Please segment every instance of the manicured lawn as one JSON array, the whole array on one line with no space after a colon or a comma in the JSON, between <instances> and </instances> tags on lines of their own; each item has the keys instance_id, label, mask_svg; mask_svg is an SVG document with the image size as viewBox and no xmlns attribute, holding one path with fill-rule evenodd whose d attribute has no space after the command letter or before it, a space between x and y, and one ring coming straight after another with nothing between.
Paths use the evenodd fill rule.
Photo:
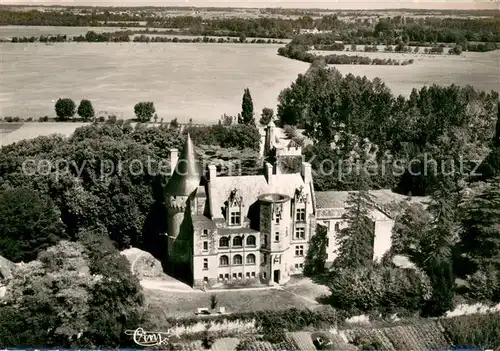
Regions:
<instances>
[{"instance_id":1,"label":"manicured lawn","mask_svg":"<svg viewBox=\"0 0 500 351\"><path fill-rule=\"evenodd\" d=\"M225 307L228 313L257 311L258 310L278 310L292 308L314 308L315 304L294 295L286 291L274 290L225 291L215 293L218 300L218 306ZM157 290L145 289L146 302L151 313L160 318L185 317L194 317L197 308L210 307L210 297L212 293L208 292L173 292Z\"/></svg>"}]
</instances>

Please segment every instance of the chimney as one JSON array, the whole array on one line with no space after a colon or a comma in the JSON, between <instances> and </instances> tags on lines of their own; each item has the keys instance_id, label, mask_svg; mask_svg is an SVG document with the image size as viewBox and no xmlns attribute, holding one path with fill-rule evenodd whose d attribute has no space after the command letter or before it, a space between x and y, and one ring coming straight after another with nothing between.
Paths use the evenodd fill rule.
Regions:
<instances>
[{"instance_id":1,"label":"chimney","mask_svg":"<svg viewBox=\"0 0 500 351\"><path fill-rule=\"evenodd\" d=\"M281 159L279 158L277 158L274 165L274 174L278 175L281 174Z\"/></svg>"},{"instance_id":2,"label":"chimney","mask_svg":"<svg viewBox=\"0 0 500 351\"><path fill-rule=\"evenodd\" d=\"M179 153L178 149L174 148L172 149L170 149L170 168L171 166L170 172L172 176L178 162L179 157Z\"/></svg>"},{"instance_id":3,"label":"chimney","mask_svg":"<svg viewBox=\"0 0 500 351\"><path fill-rule=\"evenodd\" d=\"M209 181L213 182L216 179L217 175L217 170L215 165L209 165L208 167L209 175L208 173L209 179Z\"/></svg>"},{"instance_id":4,"label":"chimney","mask_svg":"<svg viewBox=\"0 0 500 351\"><path fill-rule=\"evenodd\" d=\"M266 162L265 165L265 176L268 183L269 184L271 184L271 182L273 174L273 165L268 162Z\"/></svg>"},{"instance_id":5,"label":"chimney","mask_svg":"<svg viewBox=\"0 0 500 351\"><path fill-rule=\"evenodd\" d=\"M302 167L301 174L303 178L304 182L304 183L309 184L311 181L312 183L312 171L311 164L307 162L302 162Z\"/></svg>"}]
</instances>

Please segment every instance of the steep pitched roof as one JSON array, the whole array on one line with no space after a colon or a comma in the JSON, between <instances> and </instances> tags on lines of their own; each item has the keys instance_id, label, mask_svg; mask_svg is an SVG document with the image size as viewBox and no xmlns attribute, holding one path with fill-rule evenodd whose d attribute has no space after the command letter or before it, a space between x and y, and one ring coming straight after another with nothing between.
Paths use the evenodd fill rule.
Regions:
<instances>
[{"instance_id":1,"label":"steep pitched roof","mask_svg":"<svg viewBox=\"0 0 500 351\"><path fill-rule=\"evenodd\" d=\"M211 180L209 186L212 187L210 194L210 199L213 218L223 218L223 210L225 203L229 198L232 190L237 189L243 201L243 215L247 216L251 205L258 201L258 196L270 193L278 193L290 196L293 199L297 189L302 186L304 193L308 195L308 202L307 206L312 209L312 203L311 188L310 184L305 184L301 175L297 173L295 174L274 174L272 180L271 184L268 183L266 177L262 175L216 177L213 181Z\"/></svg>"},{"instance_id":2,"label":"steep pitched roof","mask_svg":"<svg viewBox=\"0 0 500 351\"><path fill-rule=\"evenodd\" d=\"M167 184L165 191L166 195L179 196L187 196L197 189L200 184L202 171L200 163L197 157L193 143L188 132L186 141L174 171Z\"/></svg>"}]
</instances>

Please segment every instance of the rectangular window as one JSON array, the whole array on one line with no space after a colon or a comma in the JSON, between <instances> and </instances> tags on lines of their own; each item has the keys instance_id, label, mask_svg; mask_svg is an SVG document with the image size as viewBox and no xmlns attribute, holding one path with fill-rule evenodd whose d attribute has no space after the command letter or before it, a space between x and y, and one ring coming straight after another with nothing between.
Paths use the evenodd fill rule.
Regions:
<instances>
[{"instance_id":1,"label":"rectangular window","mask_svg":"<svg viewBox=\"0 0 500 351\"><path fill-rule=\"evenodd\" d=\"M335 232L338 232L336 233L340 232L340 223L338 222L336 223L335 224Z\"/></svg>"},{"instance_id":2,"label":"rectangular window","mask_svg":"<svg viewBox=\"0 0 500 351\"><path fill-rule=\"evenodd\" d=\"M203 234L204 236L208 235L208 229L203 229Z\"/></svg>"},{"instance_id":3,"label":"rectangular window","mask_svg":"<svg viewBox=\"0 0 500 351\"><path fill-rule=\"evenodd\" d=\"M264 279L267 279L267 274L265 271L263 274Z\"/></svg>"},{"instance_id":4,"label":"rectangular window","mask_svg":"<svg viewBox=\"0 0 500 351\"><path fill-rule=\"evenodd\" d=\"M303 263L300 263L299 266L301 270L303 267Z\"/></svg>"},{"instance_id":5,"label":"rectangular window","mask_svg":"<svg viewBox=\"0 0 500 351\"><path fill-rule=\"evenodd\" d=\"M250 278L250 273L248 272L246 272L246 277L249 278Z\"/></svg>"},{"instance_id":6,"label":"rectangular window","mask_svg":"<svg viewBox=\"0 0 500 351\"><path fill-rule=\"evenodd\" d=\"M204 241L203 244L203 249L204 251L208 251L208 241Z\"/></svg>"},{"instance_id":7,"label":"rectangular window","mask_svg":"<svg viewBox=\"0 0 500 351\"><path fill-rule=\"evenodd\" d=\"M305 221L305 208L299 208L297 209L296 210L296 221L301 221L301 222Z\"/></svg>"},{"instance_id":8,"label":"rectangular window","mask_svg":"<svg viewBox=\"0 0 500 351\"><path fill-rule=\"evenodd\" d=\"M279 224L280 222L280 218L279 217L275 217L275 224Z\"/></svg>"},{"instance_id":9,"label":"rectangular window","mask_svg":"<svg viewBox=\"0 0 500 351\"><path fill-rule=\"evenodd\" d=\"M295 256L304 256L304 250L302 245L298 245L300 246L295 246Z\"/></svg>"},{"instance_id":10,"label":"rectangular window","mask_svg":"<svg viewBox=\"0 0 500 351\"><path fill-rule=\"evenodd\" d=\"M208 277L204 277L203 279L205 283L206 281L208 284L209 279L208 281Z\"/></svg>"},{"instance_id":11,"label":"rectangular window","mask_svg":"<svg viewBox=\"0 0 500 351\"><path fill-rule=\"evenodd\" d=\"M255 277L255 272L251 272L251 276L254 277Z\"/></svg>"},{"instance_id":12,"label":"rectangular window","mask_svg":"<svg viewBox=\"0 0 500 351\"><path fill-rule=\"evenodd\" d=\"M299 266L296 262L295 267L297 270Z\"/></svg>"},{"instance_id":13,"label":"rectangular window","mask_svg":"<svg viewBox=\"0 0 500 351\"><path fill-rule=\"evenodd\" d=\"M267 262L267 255L265 252L262 257L263 257L263 264L266 264Z\"/></svg>"},{"instance_id":14,"label":"rectangular window","mask_svg":"<svg viewBox=\"0 0 500 351\"><path fill-rule=\"evenodd\" d=\"M241 222L240 213L241 212L237 211L235 212L231 212L230 215L230 224L233 225L240 225Z\"/></svg>"},{"instance_id":15,"label":"rectangular window","mask_svg":"<svg viewBox=\"0 0 500 351\"><path fill-rule=\"evenodd\" d=\"M268 245L268 235L266 234L264 234L264 238L263 245L266 246Z\"/></svg>"},{"instance_id":16,"label":"rectangular window","mask_svg":"<svg viewBox=\"0 0 500 351\"><path fill-rule=\"evenodd\" d=\"M275 242L279 242L280 238L279 232L276 232L275 235Z\"/></svg>"},{"instance_id":17,"label":"rectangular window","mask_svg":"<svg viewBox=\"0 0 500 351\"><path fill-rule=\"evenodd\" d=\"M304 240L305 238L305 228L296 228L295 231L295 239L298 240Z\"/></svg>"},{"instance_id":18,"label":"rectangular window","mask_svg":"<svg viewBox=\"0 0 500 351\"><path fill-rule=\"evenodd\" d=\"M225 279L228 280L229 280L229 274L225 274Z\"/></svg>"},{"instance_id":19,"label":"rectangular window","mask_svg":"<svg viewBox=\"0 0 500 351\"><path fill-rule=\"evenodd\" d=\"M329 247L329 238L327 238L326 241L326 247Z\"/></svg>"},{"instance_id":20,"label":"rectangular window","mask_svg":"<svg viewBox=\"0 0 500 351\"><path fill-rule=\"evenodd\" d=\"M223 280L224 277L223 274L219 274L219 280Z\"/></svg>"},{"instance_id":21,"label":"rectangular window","mask_svg":"<svg viewBox=\"0 0 500 351\"><path fill-rule=\"evenodd\" d=\"M237 277L236 273L233 273L232 275L233 279L236 279Z\"/></svg>"},{"instance_id":22,"label":"rectangular window","mask_svg":"<svg viewBox=\"0 0 500 351\"><path fill-rule=\"evenodd\" d=\"M208 259L206 258L204 259L203 260L203 268L204 270L208 270Z\"/></svg>"},{"instance_id":23,"label":"rectangular window","mask_svg":"<svg viewBox=\"0 0 500 351\"><path fill-rule=\"evenodd\" d=\"M238 273L238 279L242 279L242 273Z\"/></svg>"}]
</instances>

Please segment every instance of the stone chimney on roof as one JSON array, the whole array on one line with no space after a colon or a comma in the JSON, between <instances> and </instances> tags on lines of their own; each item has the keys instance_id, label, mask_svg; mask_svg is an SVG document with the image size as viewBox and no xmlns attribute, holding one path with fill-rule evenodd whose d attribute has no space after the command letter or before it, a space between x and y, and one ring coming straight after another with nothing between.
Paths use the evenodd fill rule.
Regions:
<instances>
[{"instance_id":1,"label":"stone chimney on roof","mask_svg":"<svg viewBox=\"0 0 500 351\"><path fill-rule=\"evenodd\" d=\"M266 162L265 165L265 170L264 168L265 174L266 179L268 183L269 184L273 183L272 182L273 174L273 168L274 168L272 164L268 162Z\"/></svg>"},{"instance_id":2,"label":"stone chimney on roof","mask_svg":"<svg viewBox=\"0 0 500 351\"><path fill-rule=\"evenodd\" d=\"M301 174L303 178L304 182L304 183L308 184L308 183L312 182L312 168L310 163L306 162L302 162L302 167Z\"/></svg>"},{"instance_id":3,"label":"stone chimney on roof","mask_svg":"<svg viewBox=\"0 0 500 351\"><path fill-rule=\"evenodd\" d=\"M174 148L170 149L170 175L172 175L176 167L179 157L179 152L177 148Z\"/></svg>"}]
</instances>

